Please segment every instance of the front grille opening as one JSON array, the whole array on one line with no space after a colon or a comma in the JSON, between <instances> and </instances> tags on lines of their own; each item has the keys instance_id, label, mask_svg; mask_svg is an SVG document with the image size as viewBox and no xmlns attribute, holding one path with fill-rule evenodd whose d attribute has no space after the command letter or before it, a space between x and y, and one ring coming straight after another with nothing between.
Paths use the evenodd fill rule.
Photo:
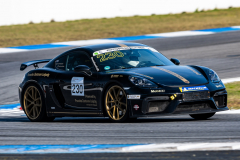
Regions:
<instances>
[{"instance_id":1,"label":"front grille opening","mask_svg":"<svg viewBox=\"0 0 240 160\"><path fill-rule=\"evenodd\" d=\"M213 97L216 105L217 105L218 108L222 108L226 107L226 101L227 103L226 98L226 96L224 95L218 95L220 96L215 96Z\"/></svg>"},{"instance_id":2,"label":"front grille opening","mask_svg":"<svg viewBox=\"0 0 240 160\"><path fill-rule=\"evenodd\" d=\"M213 109L211 104L208 102L203 102L201 103L185 103L178 105L175 111L173 112L176 113L186 113L190 112L205 111L211 111Z\"/></svg>"},{"instance_id":3,"label":"front grille opening","mask_svg":"<svg viewBox=\"0 0 240 160\"><path fill-rule=\"evenodd\" d=\"M182 95L184 101L199 100L209 99L210 97L210 92L208 91L202 91L198 92L194 92L184 93Z\"/></svg>"},{"instance_id":4,"label":"front grille opening","mask_svg":"<svg viewBox=\"0 0 240 160\"><path fill-rule=\"evenodd\" d=\"M150 103L149 101L148 107L149 105L148 110L149 113L154 112L160 112L164 111L167 106L168 106L170 102L168 101L151 101Z\"/></svg>"}]
</instances>

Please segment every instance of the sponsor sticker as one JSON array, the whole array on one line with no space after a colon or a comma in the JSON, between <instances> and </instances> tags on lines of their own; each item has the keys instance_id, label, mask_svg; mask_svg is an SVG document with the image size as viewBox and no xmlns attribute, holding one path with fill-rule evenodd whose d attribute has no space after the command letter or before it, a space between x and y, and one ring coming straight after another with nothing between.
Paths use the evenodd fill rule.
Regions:
<instances>
[{"instance_id":1,"label":"sponsor sticker","mask_svg":"<svg viewBox=\"0 0 240 160\"><path fill-rule=\"evenodd\" d=\"M51 75L48 73L30 73L32 74L28 74L28 76L36 76L49 77Z\"/></svg>"},{"instance_id":2,"label":"sponsor sticker","mask_svg":"<svg viewBox=\"0 0 240 160\"><path fill-rule=\"evenodd\" d=\"M139 107L138 105L134 105L133 107L136 111L137 109L138 111Z\"/></svg>"},{"instance_id":3,"label":"sponsor sticker","mask_svg":"<svg viewBox=\"0 0 240 160\"><path fill-rule=\"evenodd\" d=\"M179 87L180 91L182 92L186 92L199 91L203 91L210 90L204 85L200 86L196 86L188 87Z\"/></svg>"},{"instance_id":4,"label":"sponsor sticker","mask_svg":"<svg viewBox=\"0 0 240 160\"><path fill-rule=\"evenodd\" d=\"M71 81L71 95L74 96L84 96L84 77L73 77Z\"/></svg>"},{"instance_id":5,"label":"sponsor sticker","mask_svg":"<svg viewBox=\"0 0 240 160\"><path fill-rule=\"evenodd\" d=\"M151 93L154 93L165 92L165 90L151 90Z\"/></svg>"},{"instance_id":6,"label":"sponsor sticker","mask_svg":"<svg viewBox=\"0 0 240 160\"><path fill-rule=\"evenodd\" d=\"M130 99L140 99L141 96L139 95L127 95L127 98Z\"/></svg>"},{"instance_id":7,"label":"sponsor sticker","mask_svg":"<svg viewBox=\"0 0 240 160\"><path fill-rule=\"evenodd\" d=\"M169 99L173 100L178 96L175 94L169 97L171 98Z\"/></svg>"},{"instance_id":8,"label":"sponsor sticker","mask_svg":"<svg viewBox=\"0 0 240 160\"><path fill-rule=\"evenodd\" d=\"M111 78L114 78L123 77L123 75L111 75Z\"/></svg>"},{"instance_id":9,"label":"sponsor sticker","mask_svg":"<svg viewBox=\"0 0 240 160\"><path fill-rule=\"evenodd\" d=\"M105 66L104 68L105 70L109 70L110 68L110 66Z\"/></svg>"}]
</instances>

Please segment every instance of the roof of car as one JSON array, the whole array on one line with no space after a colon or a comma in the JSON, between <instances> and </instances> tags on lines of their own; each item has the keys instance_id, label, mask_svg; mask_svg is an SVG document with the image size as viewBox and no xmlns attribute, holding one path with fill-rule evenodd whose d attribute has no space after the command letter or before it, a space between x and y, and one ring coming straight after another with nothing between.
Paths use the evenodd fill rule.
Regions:
<instances>
[{"instance_id":1,"label":"roof of car","mask_svg":"<svg viewBox=\"0 0 240 160\"><path fill-rule=\"evenodd\" d=\"M101 44L91 45L80 47L82 49L92 50L92 52L94 52L100 50L119 47L123 47L138 46L146 46L146 45L138 43L131 43L121 42L117 42L115 43L109 43Z\"/></svg>"},{"instance_id":2,"label":"roof of car","mask_svg":"<svg viewBox=\"0 0 240 160\"><path fill-rule=\"evenodd\" d=\"M69 50L63 53L52 59L52 61L51 61L45 66L48 67L52 68L54 65L54 61L59 58L66 55L67 54L72 51L81 49L82 50L87 50L87 54L88 53L90 57L93 56L93 52L105 49L107 49L119 47L123 47L138 46L148 46L143 44L137 43L130 43L126 42L116 41L116 43L108 43L100 44L90 45L79 47L72 49Z\"/></svg>"}]
</instances>

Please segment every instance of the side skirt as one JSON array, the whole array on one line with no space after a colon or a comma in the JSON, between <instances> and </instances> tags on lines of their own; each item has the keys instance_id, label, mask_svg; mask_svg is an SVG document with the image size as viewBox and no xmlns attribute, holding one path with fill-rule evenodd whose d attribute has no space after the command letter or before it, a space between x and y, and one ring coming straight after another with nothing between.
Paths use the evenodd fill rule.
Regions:
<instances>
[{"instance_id":1,"label":"side skirt","mask_svg":"<svg viewBox=\"0 0 240 160\"><path fill-rule=\"evenodd\" d=\"M67 110L65 111L61 111L53 112L49 113L49 116L54 117L104 117L103 113L99 112L85 111L80 111L82 112L76 111L71 111Z\"/></svg>"}]
</instances>

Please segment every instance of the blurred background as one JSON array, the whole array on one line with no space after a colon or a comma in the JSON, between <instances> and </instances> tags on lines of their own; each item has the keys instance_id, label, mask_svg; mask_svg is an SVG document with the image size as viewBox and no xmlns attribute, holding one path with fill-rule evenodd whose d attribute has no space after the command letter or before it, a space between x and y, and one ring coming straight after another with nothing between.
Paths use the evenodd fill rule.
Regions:
<instances>
[{"instance_id":1,"label":"blurred background","mask_svg":"<svg viewBox=\"0 0 240 160\"><path fill-rule=\"evenodd\" d=\"M240 0L203 0L199 1L193 0L111 0L113 1L105 0L87 0L33 0L0 0L0 29L0 47L7 47L56 42L91 39L128 36L178 31L193 30L224 27L239 25L240 21L240 10L236 7L240 7Z\"/></svg>"}]
</instances>

